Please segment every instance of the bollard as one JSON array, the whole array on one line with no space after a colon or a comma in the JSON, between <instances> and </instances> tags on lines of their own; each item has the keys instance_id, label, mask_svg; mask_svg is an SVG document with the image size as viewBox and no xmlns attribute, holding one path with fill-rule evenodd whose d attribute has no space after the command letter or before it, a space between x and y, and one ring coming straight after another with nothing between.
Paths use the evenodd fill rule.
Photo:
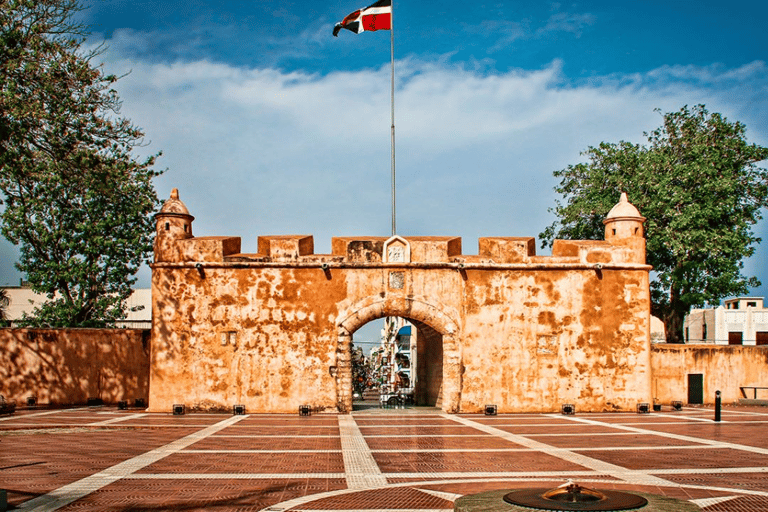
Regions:
<instances>
[{"instance_id":1,"label":"bollard","mask_svg":"<svg viewBox=\"0 0 768 512\"><path fill-rule=\"evenodd\" d=\"M718 389L718 391L716 391L715 406L715 416L714 421L716 422L720 422L721 420L721 393Z\"/></svg>"}]
</instances>

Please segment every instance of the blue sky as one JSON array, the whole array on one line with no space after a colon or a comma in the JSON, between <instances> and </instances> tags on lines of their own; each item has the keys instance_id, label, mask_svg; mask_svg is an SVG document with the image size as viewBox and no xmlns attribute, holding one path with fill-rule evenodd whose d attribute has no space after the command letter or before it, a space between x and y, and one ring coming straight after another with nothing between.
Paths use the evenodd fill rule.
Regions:
<instances>
[{"instance_id":1,"label":"blue sky","mask_svg":"<svg viewBox=\"0 0 768 512\"><path fill-rule=\"evenodd\" d=\"M537 236L553 219L548 210L555 202L553 171L582 160L580 152L603 141L643 142L643 134L660 126L662 112L700 103L746 125L750 141L768 146L768 67L766 63L768 2L710 1L469 2L395 0L395 18L398 233L404 235L450 235L463 237L464 253L475 254L479 236ZM330 252L331 236L390 234L389 32L330 35L335 22L368 3L355 0L309 1L237 1L99 0L80 15L94 33L88 44L106 43L108 48L101 58L107 71L126 75L117 85L123 114L145 130L148 144L141 152L164 152L157 165L168 170L155 184L164 199L175 186L194 216L194 234L242 236L244 251L255 251L259 234L313 234L317 253ZM19 276L11 267L15 248L1 241L0 285L17 283ZM765 241L745 267L766 283L753 294L768 295ZM768 223L760 223L757 234L768 239ZM139 285L148 286L149 271L142 269Z\"/></svg>"}]
</instances>

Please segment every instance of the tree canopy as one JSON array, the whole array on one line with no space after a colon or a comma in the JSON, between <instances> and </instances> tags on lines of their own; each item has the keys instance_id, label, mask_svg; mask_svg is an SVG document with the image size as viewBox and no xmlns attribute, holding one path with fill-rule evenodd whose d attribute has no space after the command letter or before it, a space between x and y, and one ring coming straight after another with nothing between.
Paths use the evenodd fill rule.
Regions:
<instances>
[{"instance_id":1,"label":"tree canopy","mask_svg":"<svg viewBox=\"0 0 768 512\"><path fill-rule=\"evenodd\" d=\"M768 172L757 165L768 157L768 148L749 143L746 138L746 128L741 122L731 122L718 113L709 113L703 104L664 114L662 126L647 135L647 145L625 142L600 144L585 151L588 162L571 165L553 174L561 180L555 189L562 197L551 210L558 219L539 236L546 247L555 239L602 239L604 231L603 220L622 192L627 192L630 200L646 218L647 262L654 267L651 285L652 313L665 321L668 342L683 342L682 321L691 308L718 303L724 297L749 293L749 288L761 285L756 278L743 275L743 259L752 255L760 240L751 229L762 217L762 210L768 203Z\"/></svg>"},{"instance_id":2,"label":"tree canopy","mask_svg":"<svg viewBox=\"0 0 768 512\"><path fill-rule=\"evenodd\" d=\"M59 327L111 325L124 311L135 273L151 252L153 226L152 215L159 203L151 180L160 173L152 168L155 156L137 162L132 151L142 143L143 132L119 115L120 99L112 87L118 78L91 64L98 52L83 49L85 30L72 20L81 7L78 0L0 0L0 191L2 195L2 235L20 247L21 256L17 265L34 291L46 294L49 300L24 321L27 325Z\"/></svg>"}]
</instances>

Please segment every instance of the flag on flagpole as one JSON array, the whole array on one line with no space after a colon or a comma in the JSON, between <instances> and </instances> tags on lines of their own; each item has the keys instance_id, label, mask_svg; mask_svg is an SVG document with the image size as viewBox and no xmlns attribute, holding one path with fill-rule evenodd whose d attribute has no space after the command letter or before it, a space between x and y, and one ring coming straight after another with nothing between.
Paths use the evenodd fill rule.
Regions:
<instances>
[{"instance_id":1,"label":"flag on flagpole","mask_svg":"<svg viewBox=\"0 0 768 512\"><path fill-rule=\"evenodd\" d=\"M391 30L392 4L392 0L380 0L375 3L363 9L358 10L348 15L340 22L336 24L333 30L333 35L338 37L339 31L343 28L358 34L364 31Z\"/></svg>"}]
</instances>

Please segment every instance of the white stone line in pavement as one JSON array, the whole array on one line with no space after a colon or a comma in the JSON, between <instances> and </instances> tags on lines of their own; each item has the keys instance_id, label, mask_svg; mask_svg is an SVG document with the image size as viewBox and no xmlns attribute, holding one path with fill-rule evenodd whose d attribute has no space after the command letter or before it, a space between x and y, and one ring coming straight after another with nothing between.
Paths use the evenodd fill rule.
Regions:
<instances>
[{"instance_id":1,"label":"white stone line in pavement","mask_svg":"<svg viewBox=\"0 0 768 512\"><path fill-rule=\"evenodd\" d=\"M714 423L714 419L712 418L686 416L685 415L684 420L689 421L694 421ZM657 413L653 413L653 417L673 418L678 419L680 417L673 414ZM721 420L721 423L730 423L730 421L726 420Z\"/></svg>"},{"instance_id":2,"label":"white stone line in pavement","mask_svg":"<svg viewBox=\"0 0 768 512\"><path fill-rule=\"evenodd\" d=\"M119 417L103 421L85 424L88 426L95 426L110 425L122 422L147 416L147 413L135 413L137 414L123 415Z\"/></svg>"},{"instance_id":3,"label":"white stone line in pavement","mask_svg":"<svg viewBox=\"0 0 768 512\"><path fill-rule=\"evenodd\" d=\"M667 450L702 450L718 448L730 448L726 445L722 445L715 444L711 445L674 445L656 446L624 447L614 447L610 446L602 447L553 447L549 448L554 452L595 451L644 451ZM373 449L371 453L465 453L469 452L478 453L488 453L535 452L540 450L533 448L453 448L451 449L439 448L434 449L428 448L421 449L411 448L405 449Z\"/></svg>"},{"instance_id":4,"label":"white stone line in pavement","mask_svg":"<svg viewBox=\"0 0 768 512\"><path fill-rule=\"evenodd\" d=\"M717 497L700 499L688 500L691 502L703 509L703 508L716 505L722 503L732 500L740 496L727 496L725 497Z\"/></svg>"},{"instance_id":5,"label":"white stone line in pavement","mask_svg":"<svg viewBox=\"0 0 768 512\"><path fill-rule=\"evenodd\" d=\"M612 424L613 428L629 431L645 435L653 435L693 443L699 443L705 445L717 445L718 448L727 448L732 449L765 455L768 455L768 449L761 448L733 443L717 441L699 437L678 434L635 427L624 424ZM606 423L601 422L590 419L573 416L567 416L570 421L578 422L591 425L606 425Z\"/></svg>"},{"instance_id":6,"label":"white stone line in pavement","mask_svg":"<svg viewBox=\"0 0 768 512\"><path fill-rule=\"evenodd\" d=\"M7 417L0 418L0 422L5 421L17 420L41 416L56 414L63 412L70 411L71 409L67 410L61 409L63 410L57 410L26 414L17 416L11 415Z\"/></svg>"},{"instance_id":7,"label":"white stone line in pavement","mask_svg":"<svg viewBox=\"0 0 768 512\"><path fill-rule=\"evenodd\" d=\"M23 503L18 509L31 512L52 512L131 474L155 462L180 451L194 443L206 438L212 434L230 426L247 417L246 415L234 416L158 448L124 461L100 472L59 488L49 493Z\"/></svg>"},{"instance_id":8,"label":"white stone line in pavement","mask_svg":"<svg viewBox=\"0 0 768 512\"><path fill-rule=\"evenodd\" d=\"M335 454L342 453L342 450L327 450L319 449L315 450L309 449L298 449L292 450L288 449L282 450L270 450L248 449L232 449L228 450L224 449L190 449L188 450L183 450L183 453L190 454L303 454Z\"/></svg>"},{"instance_id":9,"label":"white stone line in pavement","mask_svg":"<svg viewBox=\"0 0 768 512\"><path fill-rule=\"evenodd\" d=\"M293 439L297 437L297 435L238 435L220 434L209 436L212 438L235 438L258 439L262 438L275 439L281 439L286 438ZM337 435L301 435L301 439L307 438L311 438L334 439L340 437Z\"/></svg>"},{"instance_id":10,"label":"white stone line in pavement","mask_svg":"<svg viewBox=\"0 0 768 512\"><path fill-rule=\"evenodd\" d=\"M444 438L489 438L489 434L456 434L446 435L440 434L438 437L434 434L405 434L397 435L393 434L391 435L366 435L365 438L433 438L437 437Z\"/></svg>"},{"instance_id":11,"label":"white stone line in pavement","mask_svg":"<svg viewBox=\"0 0 768 512\"><path fill-rule=\"evenodd\" d=\"M514 434L458 416L451 416L445 413L445 417L488 433L525 447L553 456L598 472L612 476L622 480L642 485L670 485L670 482L641 471L632 470L583 455L568 450L556 449L549 445L518 435Z\"/></svg>"},{"instance_id":12,"label":"white stone line in pavement","mask_svg":"<svg viewBox=\"0 0 768 512\"><path fill-rule=\"evenodd\" d=\"M346 473L156 473L134 473L123 477L127 480L230 480L284 480L307 479L345 479Z\"/></svg>"},{"instance_id":13,"label":"white stone line in pavement","mask_svg":"<svg viewBox=\"0 0 768 512\"><path fill-rule=\"evenodd\" d=\"M454 501L464 495L458 494L445 492L428 489L421 489L417 489L421 492L440 498L452 502L456 502Z\"/></svg>"},{"instance_id":14,"label":"white stone line in pavement","mask_svg":"<svg viewBox=\"0 0 768 512\"><path fill-rule=\"evenodd\" d=\"M768 473L768 467L741 467L727 468L683 468L661 469L654 469L652 473L659 475L676 475L705 474L709 475L720 474L761 473Z\"/></svg>"},{"instance_id":15,"label":"white stone line in pavement","mask_svg":"<svg viewBox=\"0 0 768 512\"><path fill-rule=\"evenodd\" d=\"M420 483L431 482L436 479L483 479L483 478L527 481L534 480L565 480L578 477L580 482L589 477L611 476L604 473L588 470L581 471L538 471L522 472L518 471L504 472L429 472L407 473L403 472L389 473L381 473L385 477L395 478L422 479ZM152 480L217 480L222 479L255 480L265 479L269 480L288 479L345 479L347 473L134 473L125 476L124 479L139 480L143 479ZM749 468L727 468L665 469L653 470L654 475L685 475L698 474L717 475L752 473L768 473L768 467L751 467ZM692 487L692 485L667 482L665 487ZM743 492L739 489L727 488L726 491ZM766 491L756 491L760 495L768 495ZM699 487L709 489L708 485Z\"/></svg>"},{"instance_id":16,"label":"white stone line in pavement","mask_svg":"<svg viewBox=\"0 0 768 512\"><path fill-rule=\"evenodd\" d=\"M347 485L351 489L362 489L380 487L387 484L387 480L382 474L373 456L352 415L338 415L338 420Z\"/></svg>"},{"instance_id":17,"label":"white stone line in pavement","mask_svg":"<svg viewBox=\"0 0 768 512\"><path fill-rule=\"evenodd\" d=\"M573 436L578 437L582 437L586 434L583 432L573 432L571 433L559 433L555 434L549 433L531 433L519 434L528 437L550 437L554 436L561 437ZM587 434L591 437L608 436L624 436L637 435L632 432L591 432Z\"/></svg>"}]
</instances>

